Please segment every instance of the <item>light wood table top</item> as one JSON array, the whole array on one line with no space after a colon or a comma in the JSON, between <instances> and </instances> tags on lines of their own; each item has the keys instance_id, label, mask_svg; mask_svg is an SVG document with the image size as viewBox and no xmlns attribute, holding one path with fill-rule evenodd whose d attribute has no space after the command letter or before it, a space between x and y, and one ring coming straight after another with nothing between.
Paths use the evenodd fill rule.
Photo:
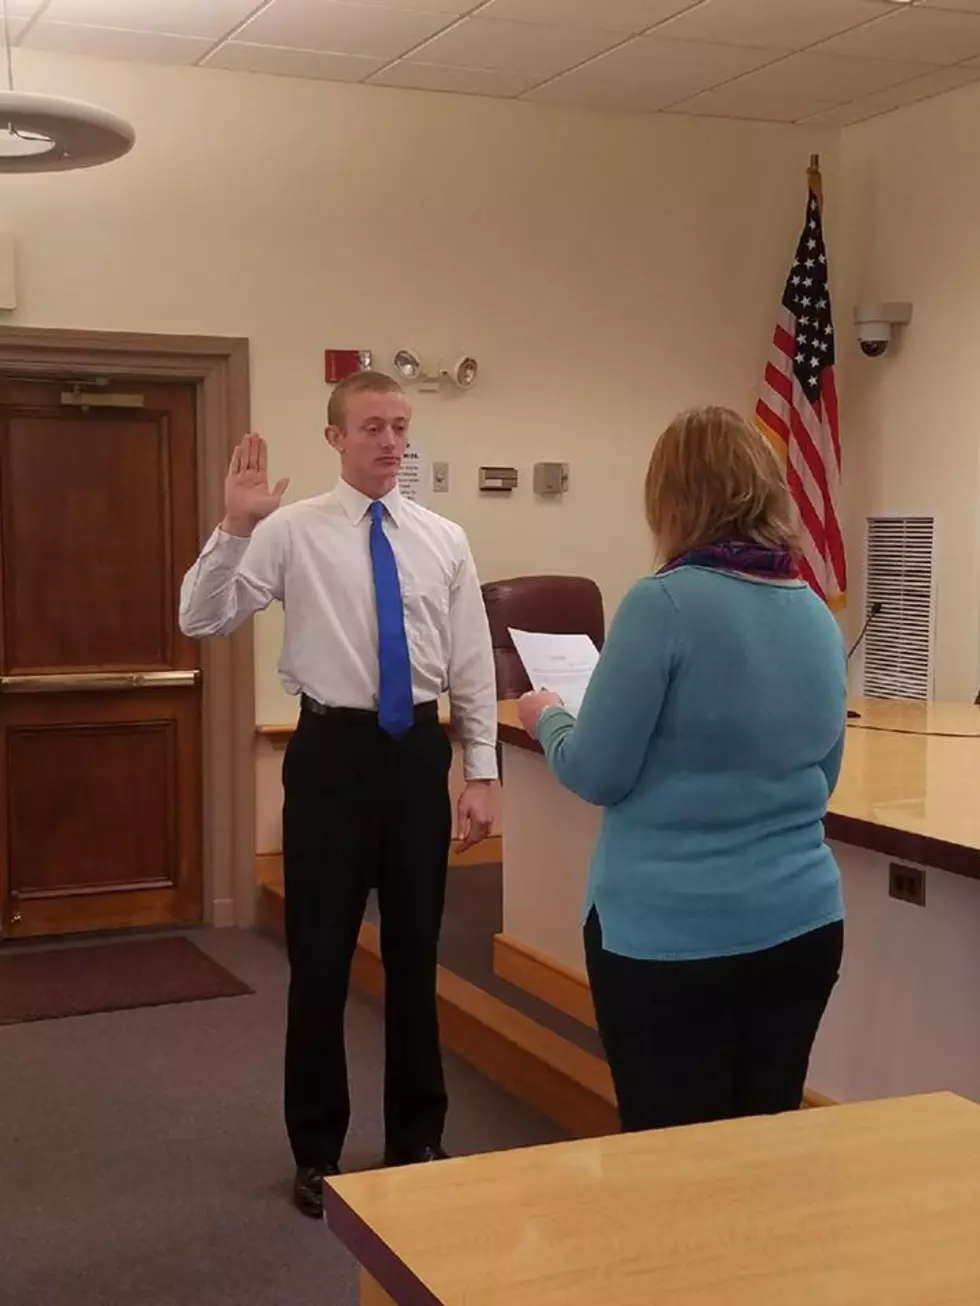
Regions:
<instances>
[{"instance_id":1,"label":"light wood table top","mask_svg":"<svg viewBox=\"0 0 980 1306\"><path fill-rule=\"evenodd\" d=\"M825 829L831 838L899 858L980 879L980 802L977 798L977 778L980 774L980 708L968 703L917 703L892 700L856 699L850 705L861 717L849 722L841 776L829 807ZM538 748L520 729L515 703L498 703L498 721L502 739L517 746Z\"/></svg>"},{"instance_id":2,"label":"light wood table top","mask_svg":"<svg viewBox=\"0 0 980 1306\"><path fill-rule=\"evenodd\" d=\"M859 712L859 718L848 721L851 729L864 729L944 736L980 736L980 706L963 702L927 702L893 699L853 699L849 704L850 709Z\"/></svg>"},{"instance_id":3,"label":"light wood table top","mask_svg":"<svg viewBox=\"0 0 980 1306\"><path fill-rule=\"evenodd\" d=\"M980 774L980 739L974 736L938 736L851 729L848 735L841 775L829 809L829 817L862 822L973 850L980 850L980 804L977 785Z\"/></svg>"},{"instance_id":4,"label":"light wood table top","mask_svg":"<svg viewBox=\"0 0 980 1306\"><path fill-rule=\"evenodd\" d=\"M296 729L296 721L288 722L261 724L257 724L255 728L256 736L274 745L285 746ZM451 725L450 707L448 697L444 696L438 700L439 720L442 725L447 728Z\"/></svg>"},{"instance_id":5,"label":"light wood table top","mask_svg":"<svg viewBox=\"0 0 980 1306\"><path fill-rule=\"evenodd\" d=\"M861 717L850 722L841 777L828 811L827 832L831 838L892 856L980 879L980 804L976 796L976 778L980 773L980 707L965 703L856 699L850 705ZM500 701L497 712L501 738L506 743L541 751L520 727L515 701ZM258 735L283 744L292 732L292 725L256 727ZM449 726L448 703L440 700L440 719Z\"/></svg>"},{"instance_id":6,"label":"light wood table top","mask_svg":"<svg viewBox=\"0 0 980 1306\"><path fill-rule=\"evenodd\" d=\"M328 1181L325 1200L329 1225L398 1306L724 1306L975 1306L980 1300L980 1107L952 1095L941 1094L520 1150Z\"/></svg>"}]
</instances>

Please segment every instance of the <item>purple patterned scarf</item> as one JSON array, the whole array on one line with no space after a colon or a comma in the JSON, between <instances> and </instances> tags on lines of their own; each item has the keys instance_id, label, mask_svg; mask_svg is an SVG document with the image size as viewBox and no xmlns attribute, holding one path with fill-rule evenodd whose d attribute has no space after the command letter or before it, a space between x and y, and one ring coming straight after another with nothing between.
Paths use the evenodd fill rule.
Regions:
<instances>
[{"instance_id":1,"label":"purple patterned scarf","mask_svg":"<svg viewBox=\"0 0 980 1306\"><path fill-rule=\"evenodd\" d=\"M736 540L725 540L699 546L679 555L663 566L658 574L662 574L687 565L782 579L796 579L800 574L792 553L788 548L771 548L753 542Z\"/></svg>"}]
</instances>

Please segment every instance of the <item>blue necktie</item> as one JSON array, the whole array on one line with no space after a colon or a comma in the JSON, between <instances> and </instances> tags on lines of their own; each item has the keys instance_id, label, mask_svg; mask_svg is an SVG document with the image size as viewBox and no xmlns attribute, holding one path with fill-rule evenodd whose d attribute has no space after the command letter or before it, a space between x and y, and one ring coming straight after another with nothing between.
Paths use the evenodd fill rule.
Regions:
<instances>
[{"instance_id":1,"label":"blue necktie","mask_svg":"<svg viewBox=\"0 0 980 1306\"><path fill-rule=\"evenodd\" d=\"M370 551L375 592L378 634L379 678L379 723L384 731L396 738L406 733L414 723L414 714L410 658L404 623L404 613L397 566L391 545L384 531L384 506L381 501L373 501L370 508Z\"/></svg>"}]
</instances>

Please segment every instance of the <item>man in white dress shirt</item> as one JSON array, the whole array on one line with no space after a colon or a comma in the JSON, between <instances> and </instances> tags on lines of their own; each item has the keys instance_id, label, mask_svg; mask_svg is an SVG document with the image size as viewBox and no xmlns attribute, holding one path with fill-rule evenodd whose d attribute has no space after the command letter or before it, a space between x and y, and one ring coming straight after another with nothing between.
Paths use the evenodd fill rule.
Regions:
<instances>
[{"instance_id":1,"label":"man in white dress shirt","mask_svg":"<svg viewBox=\"0 0 980 1306\"><path fill-rule=\"evenodd\" d=\"M462 528L401 496L396 483L411 415L407 397L393 377L363 371L338 384L330 397L327 439L340 455L341 478L331 493L280 508L287 481L268 487L266 442L249 434L234 451L225 485L225 517L182 584L180 628L193 638L225 634L276 599L285 606L285 631L279 670L285 689L302 697L299 722L285 755L283 828L286 934L291 973L285 1063L285 1118L295 1161L294 1201L304 1215L322 1215L322 1176L336 1174L350 1113L343 1019L351 962L369 891L378 888L386 985L385 1161L394 1165L441 1159L446 1102L438 1032L435 979L452 819L447 786L452 747L437 718L436 697L448 689L456 735L462 745L466 785L458 804L458 832L465 844L475 843L490 831L496 763L496 695L490 635L476 569Z\"/></svg>"}]
</instances>

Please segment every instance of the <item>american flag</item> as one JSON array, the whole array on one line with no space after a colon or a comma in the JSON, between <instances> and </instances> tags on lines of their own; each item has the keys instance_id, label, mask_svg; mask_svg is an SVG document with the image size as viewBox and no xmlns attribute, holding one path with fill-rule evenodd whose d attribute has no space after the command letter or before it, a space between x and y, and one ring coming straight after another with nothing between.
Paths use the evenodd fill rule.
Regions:
<instances>
[{"instance_id":1,"label":"american flag","mask_svg":"<svg viewBox=\"0 0 980 1306\"><path fill-rule=\"evenodd\" d=\"M835 610L844 606L846 591L846 565L838 512L840 488L840 452L838 411L834 372L835 350L826 253L816 181L811 173L806 219L786 284L755 416L757 426L767 435L783 460L791 494L798 515L802 548L800 567L804 579Z\"/></svg>"}]
</instances>

